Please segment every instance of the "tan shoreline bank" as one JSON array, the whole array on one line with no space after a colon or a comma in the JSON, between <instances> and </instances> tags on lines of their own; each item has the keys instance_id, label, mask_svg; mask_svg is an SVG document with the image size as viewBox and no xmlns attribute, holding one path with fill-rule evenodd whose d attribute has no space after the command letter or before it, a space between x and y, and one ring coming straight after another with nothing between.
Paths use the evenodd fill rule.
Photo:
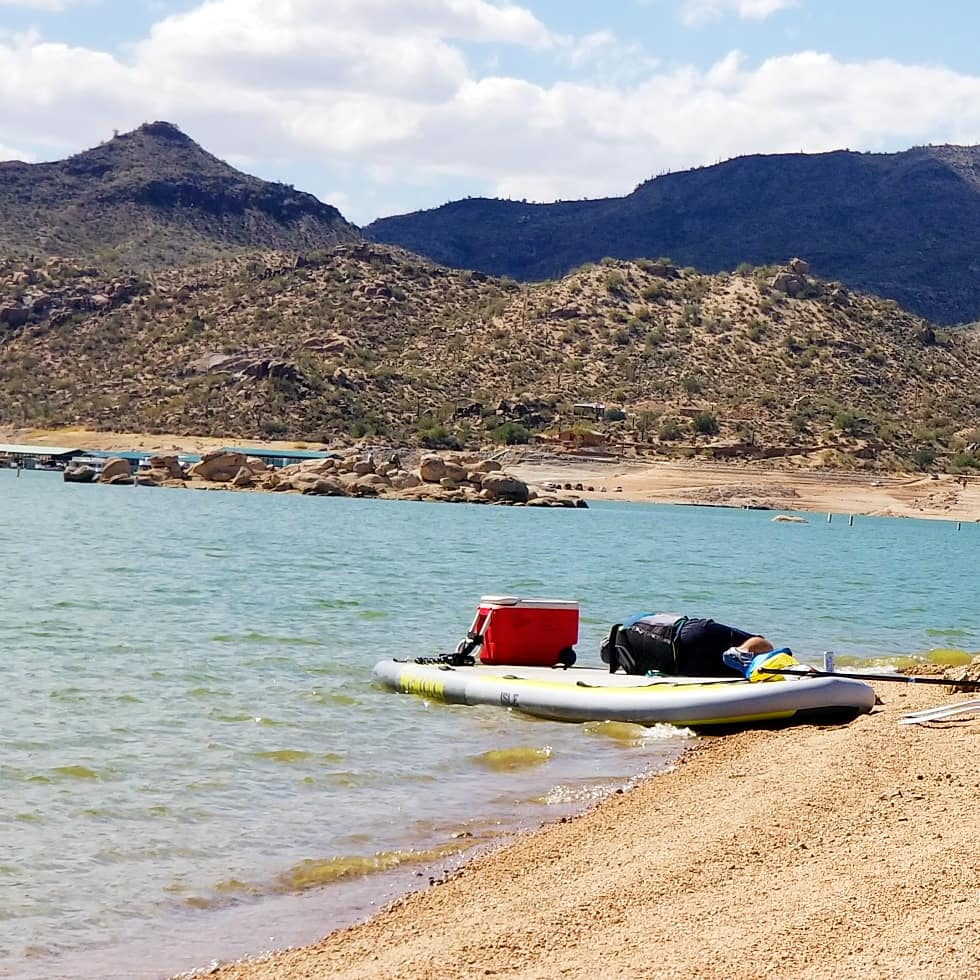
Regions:
<instances>
[{"instance_id":1,"label":"tan shoreline bank","mask_svg":"<svg viewBox=\"0 0 980 980\"><path fill-rule=\"evenodd\" d=\"M829 514L924 518L966 522L980 521L980 476L961 480L945 474L936 478L924 474L878 475L856 472L778 468L763 464L694 462L646 462L589 459L561 453L534 453L506 469L530 483L558 482L596 487L595 491L574 491L587 500L614 499L647 502L732 506L762 506L775 511L790 510ZM0 428L0 441L98 449L204 453L229 444L265 448L298 448L301 444L286 441L266 442L169 434L117 433L78 429L40 430Z\"/></svg>"},{"instance_id":2,"label":"tan shoreline bank","mask_svg":"<svg viewBox=\"0 0 980 980\"><path fill-rule=\"evenodd\" d=\"M980 975L980 951L975 944L980 888L980 826L975 809L980 777L975 761L980 720L970 718L922 726L898 726L902 712L951 700L942 689L878 683L883 705L848 725L747 732L704 740L669 773L649 778L578 817L547 826L475 860L444 882L400 899L366 923L338 931L311 946L206 971L218 980L285 980L293 978L470 978L494 976L529 978L808 978L939 978Z\"/></svg>"}]
</instances>

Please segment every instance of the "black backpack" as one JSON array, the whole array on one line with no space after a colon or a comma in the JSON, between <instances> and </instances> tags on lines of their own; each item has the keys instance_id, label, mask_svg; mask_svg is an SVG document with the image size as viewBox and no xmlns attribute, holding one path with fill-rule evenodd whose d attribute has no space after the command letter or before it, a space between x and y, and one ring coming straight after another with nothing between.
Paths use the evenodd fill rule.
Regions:
<instances>
[{"instance_id":1,"label":"black backpack","mask_svg":"<svg viewBox=\"0 0 980 980\"><path fill-rule=\"evenodd\" d=\"M639 618L628 625L617 624L612 627L608 636L603 640L600 651L601 660L608 663L610 674L622 669L627 674L644 675L650 672L676 674L678 669L676 642L677 636L687 617L666 616L661 614Z\"/></svg>"}]
</instances>

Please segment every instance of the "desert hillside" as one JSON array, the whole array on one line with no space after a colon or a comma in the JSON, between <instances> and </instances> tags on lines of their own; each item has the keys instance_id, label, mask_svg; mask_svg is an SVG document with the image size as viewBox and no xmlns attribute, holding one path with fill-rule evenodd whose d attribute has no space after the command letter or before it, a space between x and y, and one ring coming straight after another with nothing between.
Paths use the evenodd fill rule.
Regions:
<instances>
[{"instance_id":1,"label":"desert hillside","mask_svg":"<svg viewBox=\"0 0 980 980\"><path fill-rule=\"evenodd\" d=\"M625 259L666 257L707 272L732 271L741 264L764 265L785 261L788 256L806 255L816 275L843 282L850 288L893 299L903 307L939 323L950 324L980 321L980 281L976 256L980 251L980 146L926 146L887 155L846 151L743 156L712 166L656 176L623 197L547 204L472 198L425 211L379 219L363 229L374 240L398 245L447 265L532 281L562 276L584 262L611 256Z\"/></svg>"},{"instance_id":2,"label":"desert hillside","mask_svg":"<svg viewBox=\"0 0 980 980\"><path fill-rule=\"evenodd\" d=\"M73 257L106 268L156 269L189 264L256 248L311 249L359 239L359 233L333 207L287 185L266 182L237 170L210 154L172 124L157 121L113 137L100 145L59 162L30 164L19 162L0 163L0 254Z\"/></svg>"},{"instance_id":3,"label":"desert hillside","mask_svg":"<svg viewBox=\"0 0 980 980\"><path fill-rule=\"evenodd\" d=\"M104 429L301 440L334 444L359 439L437 447L471 447L540 439L610 446L640 456L783 457L819 465L962 470L979 463L977 343L973 332L936 329L898 306L813 277L804 262L708 276L665 260L626 262L607 258L558 280L533 285L447 269L386 246L351 244L313 252L251 254L197 267L146 274L107 272L63 260L0 260L0 423L10 426L81 425Z\"/></svg>"}]
</instances>

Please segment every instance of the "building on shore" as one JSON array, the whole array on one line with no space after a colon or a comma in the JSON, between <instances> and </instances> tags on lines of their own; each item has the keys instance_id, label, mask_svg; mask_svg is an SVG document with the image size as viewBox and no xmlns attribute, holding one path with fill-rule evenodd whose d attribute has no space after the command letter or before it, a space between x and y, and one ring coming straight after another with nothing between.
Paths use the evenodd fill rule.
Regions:
<instances>
[{"instance_id":1,"label":"building on shore","mask_svg":"<svg viewBox=\"0 0 980 980\"><path fill-rule=\"evenodd\" d=\"M29 469L61 469L76 456L84 454L84 450L76 448L55 447L40 445L18 444L0 444L0 466Z\"/></svg>"}]
</instances>

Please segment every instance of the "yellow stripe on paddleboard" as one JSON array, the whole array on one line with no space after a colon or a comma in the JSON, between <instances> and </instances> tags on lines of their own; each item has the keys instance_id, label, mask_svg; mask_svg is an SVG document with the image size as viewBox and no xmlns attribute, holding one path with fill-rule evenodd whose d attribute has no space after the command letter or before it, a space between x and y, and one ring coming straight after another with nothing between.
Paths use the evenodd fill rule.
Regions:
<instances>
[{"instance_id":1,"label":"yellow stripe on paddleboard","mask_svg":"<svg viewBox=\"0 0 980 980\"><path fill-rule=\"evenodd\" d=\"M603 693L631 693L651 691L690 692L737 685L741 686L749 683L735 678L731 680L717 680L699 683L676 684L671 682L657 681L646 684L622 685L607 685L564 683L519 677L506 677L502 675L484 675L481 679L498 681L502 685L511 685L558 691L594 691ZM426 677L420 677L408 672L402 672L396 680L400 690L406 693L425 694L434 697L441 697L444 689L443 681ZM478 677L482 675L468 674L466 676Z\"/></svg>"},{"instance_id":2,"label":"yellow stripe on paddleboard","mask_svg":"<svg viewBox=\"0 0 980 980\"><path fill-rule=\"evenodd\" d=\"M443 700L445 684L442 680L433 678L406 676L402 675L398 680L398 687L401 692L411 694Z\"/></svg>"}]
</instances>

